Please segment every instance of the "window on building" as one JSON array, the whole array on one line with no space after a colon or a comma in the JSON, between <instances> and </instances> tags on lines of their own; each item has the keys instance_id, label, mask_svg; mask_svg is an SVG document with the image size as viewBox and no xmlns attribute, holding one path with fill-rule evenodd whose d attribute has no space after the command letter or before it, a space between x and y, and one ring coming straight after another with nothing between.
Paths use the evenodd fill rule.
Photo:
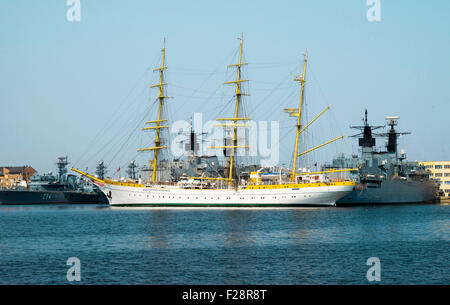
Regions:
<instances>
[{"instance_id":1,"label":"window on building","mask_svg":"<svg viewBox=\"0 0 450 305\"><path fill-rule=\"evenodd\" d=\"M442 173L435 173L435 176L438 177L442 177Z\"/></svg>"},{"instance_id":2,"label":"window on building","mask_svg":"<svg viewBox=\"0 0 450 305\"><path fill-rule=\"evenodd\" d=\"M442 165L435 165L435 169L442 169Z\"/></svg>"},{"instance_id":3,"label":"window on building","mask_svg":"<svg viewBox=\"0 0 450 305\"><path fill-rule=\"evenodd\" d=\"M445 170L446 169L450 169L450 165L444 165Z\"/></svg>"}]
</instances>

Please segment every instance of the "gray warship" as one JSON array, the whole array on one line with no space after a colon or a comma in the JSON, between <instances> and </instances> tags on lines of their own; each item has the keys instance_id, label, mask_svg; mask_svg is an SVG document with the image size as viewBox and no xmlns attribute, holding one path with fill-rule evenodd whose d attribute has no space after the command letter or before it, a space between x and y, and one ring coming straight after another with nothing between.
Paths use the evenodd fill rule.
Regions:
<instances>
[{"instance_id":1,"label":"gray warship","mask_svg":"<svg viewBox=\"0 0 450 305\"><path fill-rule=\"evenodd\" d=\"M430 203L435 202L438 189L437 182L431 179L424 166L421 165L416 162L407 161L405 152L401 150L399 155L397 148L398 136L409 134L409 132L396 132L395 127L398 123L399 117L395 116L385 117L391 129L386 133L376 133L372 132L385 126L372 126L368 124L367 115L367 109L363 121L363 126L351 126L351 128L360 129L361 133L351 136L358 138L361 149L361 156L354 155L346 158L344 154L333 160L332 164L324 166L328 168L359 168L357 175L358 184L353 192L346 196L336 202L336 206L363 205L392 204L419 203ZM387 138L387 144L385 149L381 150L375 150L376 142L375 136Z\"/></svg>"},{"instance_id":2,"label":"gray warship","mask_svg":"<svg viewBox=\"0 0 450 305\"><path fill-rule=\"evenodd\" d=\"M35 174L31 176L30 181L26 188L20 187L13 189L0 189L0 205L17 205L40 204L106 204L108 201L104 194L98 188L87 181L79 179L74 175L67 174L66 166L68 165L67 157L60 157L57 163L58 169L58 177L51 173L45 174Z\"/></svg>"}]
</instances>

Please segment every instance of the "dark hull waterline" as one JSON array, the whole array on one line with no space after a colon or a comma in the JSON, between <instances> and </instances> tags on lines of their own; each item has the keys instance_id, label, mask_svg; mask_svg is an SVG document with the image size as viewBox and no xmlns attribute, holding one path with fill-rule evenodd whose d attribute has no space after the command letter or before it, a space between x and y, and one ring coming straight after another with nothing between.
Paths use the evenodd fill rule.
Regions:
<instances>
[{"instance_id":1,"label":"dark hull waterline","mask_svg":"<svg viewBox=\"0 0 450 305\"><path fill-rule=\"evenodd\" d=\"M0 205L16 205L39 204L92 204L107 203L107 201L103 194L99 193L88 193L69 191L38 191L16 190L2 190L0 193Z\"/></svg>"}]
</instances>

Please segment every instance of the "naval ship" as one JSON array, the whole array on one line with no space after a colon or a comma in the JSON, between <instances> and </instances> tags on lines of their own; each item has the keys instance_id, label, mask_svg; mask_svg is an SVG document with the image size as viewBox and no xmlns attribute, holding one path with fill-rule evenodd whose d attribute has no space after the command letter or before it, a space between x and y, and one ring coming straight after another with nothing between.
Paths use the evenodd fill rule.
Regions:
<instances>
[{"instance_id":1,"label":"naval ship","mask_svg":"<svg viewBox=\"0 0 450 305\"><path fill-rule=\"evenodd\" d=\"M361 205L392 204L415 203L431 203L435 201L438 187L436 181L432 180L424 167L416 162L406 161L406 155L403 149L398 154L397 145L398 137L401 135L411 134L408 132L398 132L394 129L401 117L395 116L386 117L387 123L390 127L388 133L375 133L374 131L386 126L371 126L368 122L366 109L363 126L351 126L351 128L358 129L362 132L351 137L358 138L358 142L361 149L361 155L347 158L343 155L333 160L332 164L325 167L339 168L354 167L359 167L358 176L358 184L354 191L336 202L336 206ZM387 136L387 144L384 150L376 150L376 136L386 138Z\"/></svg>"},{"instance_id":2,"label":"naval ship","mask_svg":"<svg viewBox=\"0 0 450 305\"><path fill-rule=\"evenodd\" d=\"M30 181L27 187L19 187L15 189L8 189L0 190L0 205L17 205L40 204L107 204L108 200L100 190L87 181L78 179L75 175L67 174L68 157L60 157L57 163L59 173L57 177L51 173L45 174L35 174L30 177Z\"/></svg>"},{"instance_id":3,"label":"naval ship","mask_svg":"<svg viewBox=\"0 0 450 305\"><path fill-rule=\"evenodd\" d=\"M107 196L111 206L187 207L298 207L307 206L333 206L336 201L352 191L357 182L340 179L331 179L330 175L333 170L315 173L305 172L299 172L297 168L297 159L306 153L343 138L342 136L300 153L299 148L299 141L300 135L310 124L302 126L301 119L304 91L306 79L307 50L304 55L303 74L294 78L300 85L300 99L298 108L284 109L296 122L296 134L292 168L288 175L274 175L260 176L262 169L248 175L248 179L242 179L237 173L236 157L238 149L247 149L249 146L238 143L238 128L249 126L243 123L250 120L243 112L243 97L248 94L243 92L242 83L249 81L242 77L242 67L248 64L242 61L243 40L243 35L240 39L238 62L228 66L236 69L236 79L224 83L235 85L233 112L229 117L216 119L222 124L215 125L224 128L232 137L221 146L214 146L209 148L228 151L227 156L221 171L216 173L206 170L201 176L189 176L197 173L181 174L178 181L169 181L160 175L172 166L165 158L169 142L162 131L169 129L168 120L163 113L167 97L166 87L168 86L164 73L167 68L165 61L165 42L162 49L161 66L153 70L159 73L159 83L150 86L159 90L159 95L157 99L158 110L156 118L145 123L151 126L142 128L143 130L155 132L154 146L137 149L142 152L153 152L153 160L148 161L151 174L145 181L126 181L107 179L100 179L74 168L72 170L91 179ZM207 168L209 162L205 162Z\"/></svg>"}]
</instances>

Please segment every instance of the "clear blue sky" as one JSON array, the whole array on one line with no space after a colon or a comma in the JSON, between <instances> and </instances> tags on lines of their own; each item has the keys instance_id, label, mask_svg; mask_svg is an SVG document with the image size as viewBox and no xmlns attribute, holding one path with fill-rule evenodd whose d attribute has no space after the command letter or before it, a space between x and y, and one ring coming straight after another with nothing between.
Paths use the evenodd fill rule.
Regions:
<instances>
[{"instance_id":1,"label":"clear blue sky","mask_svg":"<svg viewBox=\"0 0 450 305\"><path fill-rule=\"evenodd\" d=\"M250 78L248 103L249 115L256 120L280 120L282 129L281 163L289 163L293 135L281 108L298 106L298 89L292 79L294 74L299 72L303 52L307 47L310 53L309 80L306 96L311 117L329 104L334 108L318 122L315 145L342 134L351 135L350 125L360 124L364 109L368 108L370 122L384 125L384 116L397 115L401 116L399 129L413 132L399 141L410 160L450 160L450 146L448 138L450 126L450 35L450 1L381 0L381 22L367 22L366 15L368 8L365 0L326 1L322 0L268 1L155 1L81 0L81 22L68 22L66 18L68 7L65 0L32 1L26 0L1 0L0 9L0 165L16 165L29 164L41 171L55 170L56 157L65 155L80 168L90 167L91 172L97 160L113 158L126 138L144 117L157 93L147 88L156 78L151 71L158 63L163 37L167 40L169 95L175 98L169 102L172 120L188 119L194 112L204 112L205 119L213 119L233 94L233 89L220 84L234 76L225 66L234 62L240 33L245 32L245 58L249 65L245 74ZM138 131L109 166L118 167L135 157L138 145L150 141ZM314 156L319 160L329 160L339 152L357 153L356 140L348 139ZM151 158L139 156L141 162ZM107 145L108 140L114 144L111 149Z\"/></svg>"}]
</instances>

